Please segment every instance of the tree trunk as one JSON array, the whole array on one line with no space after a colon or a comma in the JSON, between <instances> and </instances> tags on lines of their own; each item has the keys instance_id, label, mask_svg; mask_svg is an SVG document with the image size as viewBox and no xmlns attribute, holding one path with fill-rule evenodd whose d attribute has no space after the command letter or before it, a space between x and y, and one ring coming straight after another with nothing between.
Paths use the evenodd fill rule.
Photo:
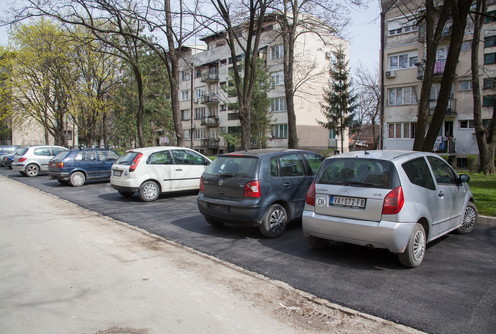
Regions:
<instances>
[{"instance_id":1,"label":"tree trunk","mask_svg":"<svg viewBox=\"0 0 496 334\"><path fill-rule=\"evenodd\" d=\"M295 29L297 25L297 18L293 16L293 20L290 24L285 16L283 19L283 37L284 55L283 62L285 94L288 122L288 148L294 149L298 148L298 140L296 124L296 117L294 103L294 55L295 33Z\"/></svg>"}]
</instances>

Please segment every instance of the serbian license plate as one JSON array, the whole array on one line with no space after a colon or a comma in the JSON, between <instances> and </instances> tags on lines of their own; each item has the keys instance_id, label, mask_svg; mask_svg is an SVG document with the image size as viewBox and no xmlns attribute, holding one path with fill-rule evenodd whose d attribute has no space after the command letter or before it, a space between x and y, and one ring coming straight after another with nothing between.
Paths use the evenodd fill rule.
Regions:
<instances>
[{"instance_id":1,"label":"serbian license plate","mask_svg":"<svg viewBox=\"0 0 496 334\"><path fill-rule=\"evenodd\" d=\"M120 177L122 175L122 171L118 170L113 170L113 175L116 176Z\"/></svg>"},{"instance_id":2,"label":"serbian license plate","mask_svg":"<svg viewBox=\"0 0 496 334\"><path fill-rule=\"evenodd\" d=\"M362 198L347 197L337 196L330 196L330 202L329 200L330 205L341 206L353 207L360 208L364 208L366 203L366 199Z\"/></svg>"},{"instance_id":3,"label":"serbian license plate","mask_svg":"<svg viewBox=\"0 0 496 334\"><path fill-rule=\"evenodd\" d=\"M210 205L209 207L209 211L213 213L224 214L228 214L229 212L229 208L228 206L220 205Z\"/></svg>"}]
</instances>

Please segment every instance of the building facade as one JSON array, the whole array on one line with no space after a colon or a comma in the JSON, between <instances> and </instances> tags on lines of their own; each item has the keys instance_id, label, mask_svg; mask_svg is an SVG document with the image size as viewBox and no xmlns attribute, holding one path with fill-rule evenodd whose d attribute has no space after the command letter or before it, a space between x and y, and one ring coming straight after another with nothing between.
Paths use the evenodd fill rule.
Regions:
<instances>
[{"instance_id":1,"label":"building facade","mask_svg":"<svg viewBox=\"0 0 496 334\"><path fill-rule=\"evenodd\" d=\"M422 79L422 63L425 53L425 24L417 21L414 16L423 10L422 1L401 2L403 7L397 8L398 1L381 0L383 21L382 42L382 64L384 105L383 114L383 148L388 149L402 149L411 150L413 147ZM462 161L469 155L478 154L478 149L474 131L473 100L471 76L471 48L473 25L470 19L468 19L450 100L441 130L432 151L454 156ZM495 93L496 67L496 23L488 18L484 24L479 53L479 63L482 67L480 80L483 106L482 111L483 120L488 123L492 113L492 97ZM444 29L437 51L433 82L430 99L430 118L435 108L449 46L451 29L449 20ZM495 0L487 0L489 13L496 10Z\"/></svg>"},{"instance_id":2,"label":"building facade","mask_svg":"<svg viewBox=\"0 0 496 334\"><path fill-rule=\"evenodd\" d=\"M241 130L237 112L228 109L228 103L234 102L236 98L228 95L225 88L228 84L228 74L232 67L231 52L227 44L223 33L219 32L200 39L207 45L202 49L190 47L182 62L179 88L180 104L186 145L206 154L214 154L228 152L236 149L223 137L223 133L236 134ZM320 104L323 100L324 88L327 88L329 80L329 68L332 54L340 44L348 55L348 43L344 40L329 36L321 36L308 32L300 35L296 41L295 52L295 82L302 83L294 99L298 140L298 147L316 150L336 150L340 139L330 134L328 130L319 125L317 120L325 121ZM284 49L277 23L274 21L265 23L258 52L258 56L263 60L270 75L272 83L268 96L271 100L270 113L271 121L266 148L283 148L288 146L288 121L284 89L283 58ZM242 51L237 49L238 59L242 60ZM241 36L248 32L240 28L238 32Z\"/></svg>"}]
</instances>

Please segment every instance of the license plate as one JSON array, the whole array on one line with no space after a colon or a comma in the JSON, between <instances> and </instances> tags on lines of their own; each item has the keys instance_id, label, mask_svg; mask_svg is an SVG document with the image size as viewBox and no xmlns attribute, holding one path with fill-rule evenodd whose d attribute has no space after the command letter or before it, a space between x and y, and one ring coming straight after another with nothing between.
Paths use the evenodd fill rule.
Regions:
<instances>
[{"instance_id":1,"label":"license plate","mask_svg":"<svg viewBox=\"0 0 496 334\"><path fill-rule=\"evenodd\" d=\"M116 176L120 177L122 173L122 171L118 170L113 170L113 175Z\"/></svg>"},{"instance_id":2,"label":"license plate","mask_svg":"<svg viewBox=\"0 0 496 334\"><path fill-rule=\"evenodd\" d=\"M329 202L331 205L340 206L354 207L359 208L363 208L365 207L366 199L362 198L347 197L337 196L330 196L330 200Z\"/></svg>"},{"instance_id":3,"label":"license plate","mask_svg":"<svg viewBox=\"0 0 496 334\"><path fill-rule=\"evenodd\" d=\"M228 214L229 212L229 208L228 206L218 205L212 205L209 207L209 211L213 213L224 214Z\"/></svg>"}]
</instances>

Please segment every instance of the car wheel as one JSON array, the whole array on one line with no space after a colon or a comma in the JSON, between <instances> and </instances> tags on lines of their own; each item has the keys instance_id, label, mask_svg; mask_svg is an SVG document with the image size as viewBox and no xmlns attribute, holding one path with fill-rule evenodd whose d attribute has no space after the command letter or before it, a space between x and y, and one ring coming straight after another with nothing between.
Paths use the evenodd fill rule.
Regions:
<instances>
[{"instance_id":1,"label":"car wheel","mask_svg":"<svg viewBox=\"0 0 496 334\"><path fill-rule=\"evenodd\" d=\"M141 200L147 202L155 201L158 197L160 193L160 191L159 187L157 183L153 181L144 181L139 188L139 195Z\"/></svg>"},{"instance_id":2,"label":"car wheel","mask_svg":"<svg viewBox=\"0 0 496 334\"><path fill-rule=\"evenodd\" d=\"M70 179L70 184L75 187L79 187L85 184L86 178L83 172L75 172L71 174Z\"/></svg>"},{"instance_id":3,"label":"car wheel","mask_svg":"<svg viewBox=\"0 0 496 334\"><path fill-rule=\"evenodd\" d=\"M269 207L265 213L260 226L259 229L262 235L269 238L275 238L281 236L285 230L288 223L288 219L287 214L285 209L282 205L274 204Z\"/></svg>"},{"instance_id":4,"label":"car wheel","mask_svg":"<svg viewBox=\"0 0 496 334\"><path fill-rule=\"evenodd\" d=\"M63 180L57 179L57 181L61 184L65 185L69 183L68 182L67 180Z\"/></svg>"},{"instance_id":5,"label":"car wheel","mask_svg":"<svg viewBox=\"0 0 496 334\"><path fill-rule=\"evenodd\" d=\"M224 224L224 222L219 221L219 220L208 217L205 217L206 222L211 225L214 226L223 226Z\"/></svg>"},{"instance_id":6,"label":"car wheel","mask_svg":"<svg viewBox=\"0 0 496 334\"><path fill-rule=\"evenodd\" d=\"M410 236L405 252L399 254L399 260L402 265L406 267L413 268L419 266L422 262L425 254L426 248L426 236L425 231L422 225L417 223L414 228Z\"/></svg>"},{"instance_id":7,"label":"car wheel","mask_svg":"<svg viewBox=\"0 0 496 334\"><path fill-rule=\"evenodd\" d=\"M470 233L473 229L478 217L478 212L476 207L472 202L468 202L463 218L462 224L456 231L459 233L463 234Z\"/></svg>"},{"instance_id":8,"label":"car wheel","mask_svg":"<svg viewBox=\"0 0 496 334\"><path fill-rule=\"evenodd\" d=\"M120 191L119 190L119 194L124 197L127 198L129 198L133 196L134 192Z\"/></svg>"},{"instance_id":9,"label":"car wheel","mask_svg":"<svg viewBox=\"0 0 496 334\"><path fill-rule=\"evenodd\" d=\"M312 236L307 236L306 238L311 247L316 248L323 248L329 245L329 241L328 240Z\"/></svg>"},{"instance_id":10,"label":"car wheel","mask_svg":"<svg viewBox=\"0 0 496 334\"><path fill-rule=\"evenodd\" d=\"M39 167L35 164L30 164L26 166L25 171L25 175L27 175L29 177L35 177L39 175Z\"/></svg>"}]
</instances>

